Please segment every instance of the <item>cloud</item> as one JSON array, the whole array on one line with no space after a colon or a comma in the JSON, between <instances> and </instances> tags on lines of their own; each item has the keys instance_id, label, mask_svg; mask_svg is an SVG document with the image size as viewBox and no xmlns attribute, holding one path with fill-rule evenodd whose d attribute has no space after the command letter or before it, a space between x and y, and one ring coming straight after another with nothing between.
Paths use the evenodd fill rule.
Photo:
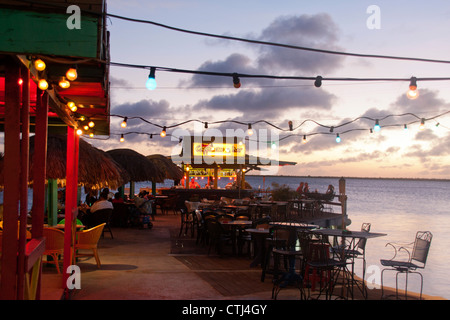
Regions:
<instances>
[{"instance_id":1,"label":"cloud","mask_svg":"<svg viewBox=\"0 0 450 320\"><path fill-rule=\"evenodd\" d=\"M430 116L434 116L445 109L448 110L450 106L446 101L438 97L438 92L427 89L419 89L419 97L414 100L407 99L406 94L403 94L397 98L397 100L391 106L400 112L408 112L413 113L419 116L424 115Z\"/></svg>"},{"instance_id":2,"label":"cloud","mask_svg":"<svg viewBox=\"0 0 450 320\"><path fill-rule=\"evenodd\" d=\"M305 15L305 14L300 16L283 16L278 18L262 31L259 40L270 42L280 43L312 48L323 48L328 50L341 51L342 49L337 45L338 39L338 28L332 19L328 14ZM258 61L259 68L273 71L280 70L284 71L303 72L329 73L341 65L343 57L339 56L272 46L261 46Z\"/></svg>"},{"instance_id":3,"label":"cloud","mask_svg":"<svg viewBox=\"0 0 450 320\"><path fill-rule=\"evenodd\" d=\"M325 110L331 109L335 96L320 90L313 90L316 88L276 88L274 89L252 90L240 90L237 94L217 95L208 100L200 100L194 107L195 110L202 109L232 111L241 113L242 117L250 120L271 119L276 118L285 113L299 112L299 108L315 108Z\"/></svg>"}]
</instances>

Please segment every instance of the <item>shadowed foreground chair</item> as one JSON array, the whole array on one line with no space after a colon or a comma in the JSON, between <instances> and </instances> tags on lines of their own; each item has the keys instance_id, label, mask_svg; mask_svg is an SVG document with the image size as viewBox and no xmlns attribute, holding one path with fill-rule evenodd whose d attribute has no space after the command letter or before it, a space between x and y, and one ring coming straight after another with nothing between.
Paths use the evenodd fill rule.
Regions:
<instances>
[{"instance_id":1,"label":"shadowed foreground chair","mask_svg":"<svg viewBox=\"0 0 450 320\"><path fill-rule=\"evenodd\" d=\"M59 256L63 254L64 250L64 232L55 228L43 228L43 235L46 239L45 253L44 251L43 256L51 256L52 260L47 260L47 264L54 264L58 273L60 273L59 262Z\"/></svg>"},{"instance_id":2,"label":"shadowed foreground chair","mask_svg":"<svg viewBox=\"0 0 450 320\"><path fill-rule=\"evenodd\" d=\"M394 257L389 260L385 260L381 259L380 262L383 266L388 267L382 270L381 276L382 294L383 299L383 273L387 270L397 271L396 276L396 297L398 300L398 273L406 273L405 292L405 300L407 297L408 277L409 273L414 273L419 275L421 280L420 295L420 299L422 298L423 280L422 274L416 270L425 268L429 250L431 244L432 236L431 232L427 231L420 231L416 233L415 241L409 244L409 246L413 244L412 252L407 249L408 245L400 246L393 243L387 243L386 246L389 245L395 249ZM401 251L406 251L408 258L407 260L395 260L397 255Z\"/></svg>"},{"instance_id":3,"label":"shadowed foreground chair","mask_svg":"<svg viewBox=\"0 0 450 320\"><path fill-rule=\"evenodd\" d=\"M94 256L98 267L99 269L101 266L100 260L98 254L97 246L101 235L102 235L103 229L106 224L104 223L90 229L81 231L76 233L75 254L75 258L83 256ZM89 253L80 253L79 250L92 250L92 253L88 254Z\"/></svg>"}]
</instances>

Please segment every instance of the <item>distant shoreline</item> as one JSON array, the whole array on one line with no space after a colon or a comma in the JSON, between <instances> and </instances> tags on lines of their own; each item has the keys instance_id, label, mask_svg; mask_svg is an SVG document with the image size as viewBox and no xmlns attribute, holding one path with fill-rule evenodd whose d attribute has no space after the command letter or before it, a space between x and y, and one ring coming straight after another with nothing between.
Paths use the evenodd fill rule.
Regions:
<instances>
[{"instance_id":1,"label":"distant shoreline","mask_svg":"<svg viewBox=\"0 0 450 320\"><path fill-rule=\"evenodd\" d=\"M430 181L441 181L450 182L450 179L428 178L406 178L384 177L350 177L344 176L344 179L349 179L382 180L409 180ZM312 178L333 179L339 179L343 177L341 176L313 176L309 175L307 176L285 175L258 175L248 174L245 176L264 177L276 177L297 178L301 179Z\"/></svg>"}]
</instances>

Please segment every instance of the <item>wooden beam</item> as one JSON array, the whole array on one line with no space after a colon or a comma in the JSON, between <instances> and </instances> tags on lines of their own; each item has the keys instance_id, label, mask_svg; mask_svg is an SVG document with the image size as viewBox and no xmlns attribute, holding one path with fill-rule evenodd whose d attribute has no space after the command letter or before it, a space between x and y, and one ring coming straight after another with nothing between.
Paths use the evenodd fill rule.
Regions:
<instances>
[{"instance_id":1,"label":"wooden beam","mask_svg":"<svg viewBox=\"0 0 450 320\"><path fill-rule=\"evenodd\" d=\"M21 148L21 154L20 165L21 169L20 180L20 211L19 224L20 228L19 233L18 271L18 291L17 300L24 300L24 292L25 270L24 266L25 260L25 249L27 242L26 231L28 208L28 189L29 157L29 128L30 90L30 85L29 81L30 75L29 71L26 67L22 66L21 69L22 87L21 85L22 93L21 120L22 122L21 130L22 136L20 148Z\"/></svg>"},{"instance_id":2,"label":"wooden beam","mask_svg":"<svg viewBox=\"0 0 450 320\"><path fill-rule=\"evenodd\" d=\"M20 88L18 82L20 75L20 68L18 63L11 58L5 65L5 136L4 149L5 153L4 160L4 201L3 224L2 259L0 294L1 300L13 300L17 298L17 276L18 228L19 203L20 185L20 173L18 169L18 163L20 163Z\"/></svg>"}]
</instances>

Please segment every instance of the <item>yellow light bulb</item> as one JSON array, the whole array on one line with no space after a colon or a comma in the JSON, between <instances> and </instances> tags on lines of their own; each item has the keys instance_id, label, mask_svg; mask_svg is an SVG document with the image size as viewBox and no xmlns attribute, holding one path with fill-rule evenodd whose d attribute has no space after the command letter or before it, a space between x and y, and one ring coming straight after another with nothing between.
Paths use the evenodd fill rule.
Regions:
<instances>
[{"instance_id":1,"label":"yellow light bulb","mask_svg":"<svg viewBox=\"0 0 450 320\"><path fill-rule=\"evenodd\" d=\"M70 87L70 82L64 78L63 78L59 81L59 85L62 89L66 89Z\"/></svg>"},{"instance_id":2,"label":"yellow light bulb","mask_svg":"<svg viewBox=\"0 0 450 320\"><path fill-rule=\"evenodd\" d=\"M82 135L83 131L81 129L77 129L76 133L78 134L76 135Z\"/></svg>"},{"instance_id":3,"label":"yellow light bulb","mask_svg":"<svg viewBox=\"0 0 450 320\"><path fill-rule=\"evenodd\" d=\"M77 107L75 103L73 101L69 101L67 104L68 108L73 112L76 112L77 111Z\"/></svg>"},{"instance_id":4,"label":"yellow light bulb","mask_svg":"<svg viewBox=\"0 0 450 320\"><path fill-rule=\"evenodd\" d=\"M38 86L40 90L44 90L48 89L48 82L44 79L40 79L38 83Z\"/></svg>"},{"instance_id":5,"label":"yellow light bulb","mask_svg":"<svg viewBox=\"0 0 450 320\"><path fill-rule=\"evenodd\" d=\"M91 128L95 126L95 123L92 121L91 120L88 124L89 127Z\"/></svg>"},{"instance_id":6,"label":"yellow light bulb","mask_svg":"<svg viewBox=\"0 0 450 320\"><path fill-rule=\"evenodd\" d=\"M122 133L120 140L120 142L124 142L124 137Z\"/></svg>"},{"instance_id":7,"label":"yellow light bulb","mask_svg":"<svg viewBox=\"0 0 450 320\"><path fill-rule=\"evenodd\" d=\"M77 70L74 68L70 68L66 73L66 78L71 81L73 81L77 79Z\"/></svg>"},{"instance_id":8,"label":"yellow light bulb","mask_svg":"<svg viewBox=\"0 0 450 320\"><path fill-rule=\"evenodd\" d=\"M94 133L92 132L88 134L90 135L89 136L92 138L94 137Z\"/></svg>"},{"instance_id":9,"label":"yellow light bulb","mask_svg":"<svg viewBox=\"0 0 450 320\"><path fill-rule=\"evenodd\" d=\"M84 125L83 128L85 131L89 130L89 126L88 125Z\"/></svg>"},{"instance_id":10,"label":"yellow light bulb","mask_svg":"<svg viewBox=\"0 0 450 320\"><path fill-rule=\"evenodd\" d=\"M35 68L37 71L41 71L45 70L46 66L45 62L43 60L39 59L38 59L36 60L35 60L34 64Z\"/></svg>"},{"instance_id":11,"label":"yellow light bulb","mask_svg":"<svg viewBox=\"0 0 450 320\"><path fill-rule=\"evenodd\" d=\"M407 98L412 100L416 99L419 95L419 93L417 89L415 90L408 90L407 93Z\"/></svg>"}]
</instances>

